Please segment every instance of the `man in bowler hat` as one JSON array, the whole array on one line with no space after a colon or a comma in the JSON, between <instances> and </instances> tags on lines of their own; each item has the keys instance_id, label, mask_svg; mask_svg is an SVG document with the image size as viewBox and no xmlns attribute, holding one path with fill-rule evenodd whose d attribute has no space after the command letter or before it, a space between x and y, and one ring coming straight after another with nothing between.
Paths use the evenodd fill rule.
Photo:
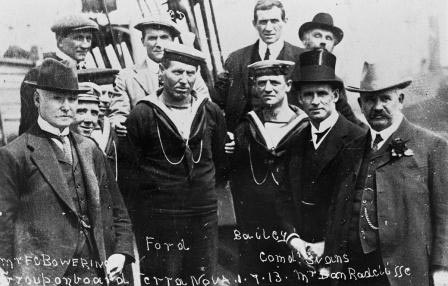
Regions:
<instances>
[{"instance_id":1,"label":"man in bowler hat","mask_svg":"<svg viewBox=\"0 0 448 286\"><path fill-rule=\"evenodd\" d=\"M330 265L331 273L344 272L348 279L332 282L336 285L382 285L402 286L448 285L448 193L446 189L448 182L448 142L431 132L411 123L403 116L404 90L412 81L396 68L384 63L372 63L364 62L360 87L350 87L346 89L360 94L359 101L360 107L370 126L368 134L356 140L340 153L345 167L337 170L337 175L340 180L335 185L335 194L328 222L326 252L329 256L346 255L346 261ZM371 273L360 281L358 273Z\"/></svg>"},{"instance_id":2,"label":"man in bowler hat","mask_svg":"<svg viewBox=\"0 0 448 286\"><path fill-rule=\"evenodd\" d=\"M40 279L38 284L72 284L78 279L89 285L95 281L103 281L107 277L109 281L117 280L125 261L133 262L132 235L130 219L110 168L103 153L92 140L69 131L69 127L73 119L79 93L87 91L79 88L76 74L73 69L54 59L45 59L41 66L36 81L25 81L36 89L34 99L39 115L36 123L26 132L6 146L0 149L0 227L0 257L12 263L2 264L3 274L9 276L11 285L19 285ZM32 264L28 262L29 257L33 260ZM45 261L52 261L49 266Z\"/></svg>"},{"instance_id":3,"label":"man in bowler hat","mask_svg":"<svg viewBox=\"0 0 448 286\"><path fill-rule=\"evenodd\" d=\"M280 212L284 228L288 233L287 243L294 250L309 264L314 264L316 258L320 258L323 254L325 243L325 233L327 217L332 195L331 188L336 180L335 171L340 167L337 158L338 153L350 142L365 133L362 129L339 114L336 109L336 103L339 99L340 90L344 89L344 84L335 74L336 57L332 54L323 49L307 51L300 56L300 77L294 83L299 91L299 102L308 116L311 124L303 130L302 136L298 137L292 150L287 173L288 186L280 191Z\"/></svg>"},{"instance_id":4,"label":"man in bowler hat","mask_svg":"<svg viewBox=\"0 0 448 286\"><path fill-rule=\"evenodd\" d=\"M99 30L98 24L91 20L84 15L78 14L73 14L60 17L55 21L51 27L51 31L55 33L57 45L57 49L55 53L47 53L43 58L52 58L61 62L73 68L80 69L86 69L85 57L91 48L93 33ZM25 76L24 80L21 85L20 93L21 105L21 114L19 130L19 135L25 132L35 123L38 116L37 110L34 104L34 94L35 88L25 83L25 81L37 81L39 66L30 70Z\"/></svg>"},{"instance_id":5,"label":"man in bowler hat","mask_svg":"<svg viewBox=\"0 0 448 286\"><path fill-rule=\"evenodd\" d=\"M320 48L325 49L330 52L333 52L334 47L342 41L344 34L342 30L338 27L334 25L332 16L327 13L317 13L313 18L311 22L307 22L300 26L298 34L300 39L304 45L308 49L318 49Z\"/></svg>"}]
</instances>

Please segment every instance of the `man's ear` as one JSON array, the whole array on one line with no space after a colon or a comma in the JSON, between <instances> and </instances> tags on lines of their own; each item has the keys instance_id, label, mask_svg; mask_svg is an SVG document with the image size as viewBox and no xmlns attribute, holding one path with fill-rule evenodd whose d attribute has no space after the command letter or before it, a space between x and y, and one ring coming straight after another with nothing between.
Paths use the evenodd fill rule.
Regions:
<instances>
[{"instance_id":1,"label":"man's ear","mask_svg":"<svg viewBox=\"0 0 448 286\"><path fill-rule=\"evenodd\" d=\"M402 104L403 104L405 96L404 93L400 93L398 97L399 102Z\"/></svg>"},{"instance_id":2,"label":"man's ear","mask_svg":"<svg viewBox=\"0 0 448 286\"><path fill-rule=\"evenodd\" d=\"M289 79L287 80L286 81L286 92L290 92L292 85L292 81L293 80Z\"/></svg>"},{"instance_id":3,"label":"man's ear","mask_svg":"<svg viewBox=\"0 0 448 286\"><path fill-rule=\"evenodd\" d=\"M55 36L56 40L56 43L58 48L60 48L61 43L62 39L62 36L61 35L57 35Z\"/></svg>"},{"instance_id":4,"label":"man's ear","mask_svg":"<svg viewBox=\"0 0 448 286\"><path fill-rule=\"evenodd\" d=\"M340 90L337 88L333 90L334 100L335 103L338 102L338 101L340 97Z\"/></svg>"},{"instance_id":5,"label":"man's ear","mask_svg":"<svg viewBox=\"0 0 448 286\"><path fill-rule=\"evenodd\" d=\"M35 90L33 95L34 99L34 103L37 108L39 108L40 102L39 94L37 90Z\"/></svg>"},{"instance_id":6,"label":"man's ear","mask_svg":"<svg viewBox=\"0 0 448 286\"><path fill-rule=\"evenodd\" d=\"M357 100L360 107L362 110L362 106L361 95L360 95Z\"/></svg>"}]
</instances>

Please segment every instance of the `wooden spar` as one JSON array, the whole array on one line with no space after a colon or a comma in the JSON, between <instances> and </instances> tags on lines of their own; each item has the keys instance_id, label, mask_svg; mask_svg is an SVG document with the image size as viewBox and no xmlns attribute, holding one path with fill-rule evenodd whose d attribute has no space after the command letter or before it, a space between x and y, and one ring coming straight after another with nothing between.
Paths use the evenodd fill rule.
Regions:
<instances>
[{"instance_id":1,"label":"wooden spar","mask_svg":"<svg viewBox=\"0 0 448 286\"><path fill-rule=\"evenodd\" d=\"M214 11L214 7L212 3L212 0L209 0L209 4L210 8L212 21L214 28L215 35L219 52L221 63L223 66L224 62L224 61L222 53L222 49L220 41L220 39L217 27L216 19Z\"/></svg>"},{"instance_id":2,"label":"wooden spar","mask_svg":"<svg viewBox=\"0 0 448 286\"><path fill-rule=\"evenodd\" d=\"M207 40L208 48L211 58L213 70L213 78L217 78L217 70L216 61L213 53L213 49L211 39L211 33L209 27L208 19L207 15L204 1L203 0L198 2L200 7L203 22Z\"/></svg>"},{"instance_id":3,"label":"wooden spar","mask_svg":"<svg viewBox=\"0 0 448 286\"><path fill-rule=\"evenodd\" d=\"M106 5L105 0L102 0L101 2L103 6L107 20L108 20L108 24L110 31L112 39L113 48L117 56L121 66L123 69L125 66L124 59L122 58L123 52L119 53L119 52L117 49L117 42L115 38L114 31L113 31L110 19L108 10ZM121 50L121 45L120 48Z\"/></svg>"}]
</instances>

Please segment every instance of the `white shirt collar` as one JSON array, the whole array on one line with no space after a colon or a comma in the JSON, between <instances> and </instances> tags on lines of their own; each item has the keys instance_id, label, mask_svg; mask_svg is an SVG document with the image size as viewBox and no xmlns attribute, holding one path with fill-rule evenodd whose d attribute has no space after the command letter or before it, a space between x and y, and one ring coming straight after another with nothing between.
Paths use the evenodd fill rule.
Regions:
<instances>
[{"instance_id":1,"label":"white shirt collar","mask_svg":"<svg viewBox=\"0 0 448 286\"><path fill-rule=\"evenodd\" d=\"M160 68L159 64L152 60L148 57L146 57L146 62L148 69L154 73L158 74L160 69Z\"/></svg>"},{"instance_id":2,"label":"white shirt collar","mask_svg":"<svg viewBox=\"0 0 448 286\"><path fill-rule=\"evenodd\" d=\"M277 59L277 58L279 55L284 46L284 40L282 39L280 39L274 43L268 46L262 39L259 39L258 51L261 59L263 60L267 49L269 47L270 55L269 59L272 60Z\"/></svg>"},{"instance_id":3,"label":"white shirt collar","mask_svg":"<svg viewBox=\"0 0 448 286\"><path fill-rule=\"evenodd\" d=\"M67 136L69 133L69 127L67 127L61 132L59 129L59 128L52 126L49 122L45 121L39 114L37 122L39 126L42 130L47 132L56 136Z\"/></svg>"},{"instance_id":4,"label":"white shirt collar","mask_svg":"<svg viewBox=\"0 0 448 286\"><path fill-rule=\"evenodd\" d=\"M377 148L380 149L392 134L397 130L401 123L403 119L403 114L399 114L397 119L392 125L385 129L379 132L376 131L371 128L373 127L370 127L370 130L372 141L371 145L372 144L373 146L373 142L377 134L381 134L380 135L383 140L379 143L378 142Z\"/></svg>"},{"instance_id":5,"label":"white shirt collar","mask_svg":"<svg viewBox=\"0 0 448 286\"><path fill-rule=\"evenodd\" d=\"M60 58L60 59L69 63L69 64L72 68L76 68L77 64L77 61L66 54L59 50L56 51L56 56Z\"/></svg>"},{"instance_id":6,"label":"white shirt collar","mask_svg":"<svg viewBox=\"0 0 448 286\"><path fill-rule=\"evenodd\" d=\"M319 128L316 128L311 122L311 131L312 141L315 149L317 149L320 145L325 139L328 134L329 134L330 130L327 131L326 133L319 142L316 142L317 138L316 132L317 133L319 133L331 128L335 125L339 117L339 116L338 112L333 112L329 117L324 120L319 124Z\"/></svg>"}]
</instances>

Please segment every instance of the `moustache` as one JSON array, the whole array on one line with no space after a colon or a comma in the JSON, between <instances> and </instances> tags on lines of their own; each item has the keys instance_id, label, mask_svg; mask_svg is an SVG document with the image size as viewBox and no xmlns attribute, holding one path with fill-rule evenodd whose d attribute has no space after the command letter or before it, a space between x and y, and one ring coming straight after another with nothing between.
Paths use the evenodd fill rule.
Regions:
<instances>
[{"instance_id":1,"label":"moustache","mask_svg":"<svg viewBox=\"0 0 448 286\"><path fill-rule=\"evenodd\" d=\"M374 119L379 117L382 118L389 119L390 117L386 112L382 111L372 111L369 116L370 119Z\"/></svg>"}]
</instances>

